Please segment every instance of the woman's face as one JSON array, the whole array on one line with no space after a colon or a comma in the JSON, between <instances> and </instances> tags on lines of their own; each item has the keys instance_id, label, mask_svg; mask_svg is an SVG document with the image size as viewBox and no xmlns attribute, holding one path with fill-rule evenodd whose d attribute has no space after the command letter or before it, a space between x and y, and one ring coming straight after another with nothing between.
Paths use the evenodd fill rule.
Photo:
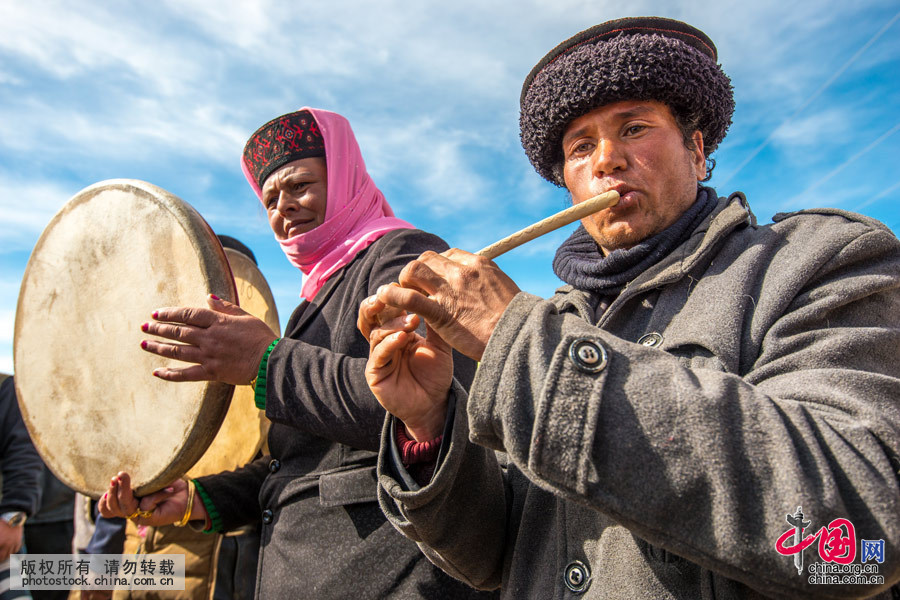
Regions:
<instances>
[{"instance_id":1,"label":"woman's face","mask_svg":"<svg viewBox=\"0 0 900 600\"><path fill-rule=\"evenodd\" d=\"M322 224L325 219L327 199L327 171L325 158L312 157L296 160L286 164L275 171L264 181L261 200L267 212L269 223L277 239L282 240L307 232Z\"/></svg>"}]
</instances>

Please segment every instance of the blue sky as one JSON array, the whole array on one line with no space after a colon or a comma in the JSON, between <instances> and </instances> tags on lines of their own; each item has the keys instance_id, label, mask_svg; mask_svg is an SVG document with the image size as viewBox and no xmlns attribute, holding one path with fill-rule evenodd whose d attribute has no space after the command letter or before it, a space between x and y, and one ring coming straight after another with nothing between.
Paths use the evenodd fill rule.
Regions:
<instances>
[{"instance_id":1,"label":"blue sky","mask_svg":"<svg viewBox=\"0 0 900 600\"><path fill-rule=\"evenodd\" d=\"M558 0L509 2L253 2L184 0L151 2L0 2L0 371L11 373L16 298L29 255L46 223L71 196L92 183L111 178L143 178L193 204L217 232L239 238L253 249L276 297L283 324L297 303L301 277L274 243L261 209L239 170L239 156L246 137L268 119L306 104L344 113L354 127L371 174L400 217L444 237L451 245L474 251L567 205L567 194L544 181L531 169L518 142L518 98L522 79L548 50L577 31L614 17L654 14L685 20L703 29L718 46L720 62L734 83L737 107L731 131L715 155L718 165L711 183L721 195L744 190L761 223L780 212L825 205L862 212L900 231L900 1L873 0L856 4L833 1L634 1L623 14L621 2ZM497 261L525 290L548 296L559 283L550 267L554 249L572 231L572 226L520 248Z\"/></svg>"}]
</instances>

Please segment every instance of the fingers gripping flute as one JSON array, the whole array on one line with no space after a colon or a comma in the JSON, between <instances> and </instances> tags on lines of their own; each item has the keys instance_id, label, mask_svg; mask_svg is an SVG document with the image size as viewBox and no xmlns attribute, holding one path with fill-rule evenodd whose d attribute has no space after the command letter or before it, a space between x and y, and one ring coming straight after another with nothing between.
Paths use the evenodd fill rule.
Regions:
<instances>
[{"instance_id":1,"label":"fingers gripping flute","mask_svg":"<svg viewBox=\"0 0 900 600\"><path fill-rule=\"evenodd\" d=\"M534 239L587 216L613 206L618 203L619 195L616 191L608 191L548 217L480 250L475 254L491 259L495 259L506 252Z\"/></svg>"}]
</instances>

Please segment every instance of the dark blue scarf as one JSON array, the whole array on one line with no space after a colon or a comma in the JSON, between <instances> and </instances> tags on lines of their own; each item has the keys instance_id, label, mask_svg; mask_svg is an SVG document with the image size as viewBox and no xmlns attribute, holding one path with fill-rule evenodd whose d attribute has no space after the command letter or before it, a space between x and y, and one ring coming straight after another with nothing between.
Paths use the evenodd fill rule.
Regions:
<instances>
[{"instance_id":1,"label":"dark blue scarf","mask_svg":"<svg viewBox=\"0 0 900 600\"><path fill-rule=\"evenodd\" d=\"M557 250L553 263L554 272L562 280L578 289L595 292L602 295L617 293L640 274L655 264L690 237L692 233L713 210L717 203L717 195L712 188L700 187L696 200L678 220L666 229L630 248L615 250L605 257L596 242L581 225Z\"/></svg>"}]
</instances>

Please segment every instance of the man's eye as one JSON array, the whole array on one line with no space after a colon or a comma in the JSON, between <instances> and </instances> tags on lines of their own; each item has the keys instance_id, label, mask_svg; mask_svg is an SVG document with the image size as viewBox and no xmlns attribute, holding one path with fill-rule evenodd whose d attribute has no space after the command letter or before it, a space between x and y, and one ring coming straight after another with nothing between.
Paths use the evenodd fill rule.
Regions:
<instances>
[{"instance_id":1,"label":"man's eye","mask_svg":"<svg viewBox=\"0 0 900 600\"><path fill-rule=\"evenodd\" d=\"M629 126L626 130L626 134L630 135L634 135L638 133L639 133L645 129L645 125L631 125L633 126Z\"/></svg>"},{"instance_id":2,"label":"man's eye","mask_svg":"<svg viewBox=\"0 0 900 600\"><path fill-rule=\"evenodd\" d=\"M593 148L593 144L589 142L582 142L573 146L570 153L571 156L581 156L587 154L591 152Z\"/></svg>"}]
</instances>

